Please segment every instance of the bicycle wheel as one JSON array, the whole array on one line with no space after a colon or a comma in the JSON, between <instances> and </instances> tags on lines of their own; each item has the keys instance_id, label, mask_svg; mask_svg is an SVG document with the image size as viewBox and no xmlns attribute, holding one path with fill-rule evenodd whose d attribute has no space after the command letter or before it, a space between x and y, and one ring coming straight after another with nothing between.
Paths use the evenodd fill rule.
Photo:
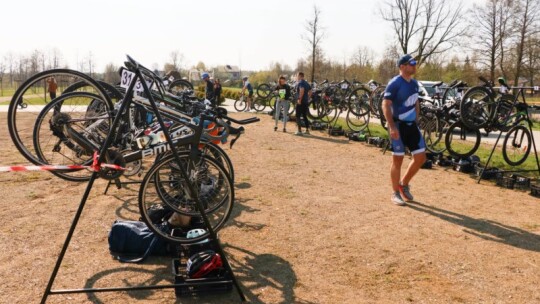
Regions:
<instances>
[{"instance_id":1,"label":"bicycle wheel","mask_svg":"<svg viewBox=\"0 0 540 304\"><path fill-rule=\"evenodd\" d=\"M270 85L266 84L263 83L258 86L256 92L258 96L262 98L266 98L270 95L271 91L271 89Z\"/></svg>"},{"instance_id":2,"label":"bicycle wheel","mask_svg":"<svg viewBox=\"0 0 540 304\"><path fill-rule=\"evenodd\" d=\"M506 135L503 142L502 153L504 159L509 165L514 166L518 166L522 164L527 158L530 152L532 143L531 136L530 132L528 128L522 125L518 125L513 127L512 127Z\"/></svg>"},{"instance_id":3,"label":"bicycle wheel","mask_svg":"<svg viewBox=\"0 0 540 304\"><path fill-rule=\"evenodd\" d=\"M231 160L227 154L219 145L212 143L206 143L202 151L205 155L209 155L225 168L233 184L235 180L235 175L233 165Z\"/></svg>"},{"instance_id":4,"label":"bicycle wheel","mask_svg":"<svg viewBox=\"0 0 540 304\"><path fill-rule=\"evenodd\" d=\"M182 92L186 90L193 90L193 84L186 80L182 79L177 79L179 80L175 80L169 84L168 89L169 92L177 96Z\"/></svg>"},{"instance_id":5,"label":"bicycle wheel","mask_svg":"<svg viewBox=\"0 0 540 304\"><path fill-rule=\"evenodd\" d=\"M36 119L33 131L33 144L35 152L40 164L51 165L91 165L93 158L93 152L101 147L110 131L112 119L109 114L109 109L106 104L98 95L84 92L64 93L45 106ZM50 171L55 175L65 180L79 182L88 180L93 172L86 170L71 172ZM95 148L90 150L81 145L69 135L68 128L81 136Z\"/></svg>"},{"instance_id":6,"label":"bicycle wheel","mask_svg":"<svg viewBox=\"0 0 540 304\"><path fill-rule=\"evenodd\" d=\"M477 151L480 144L481 135L479 129L471 129L465 126L461 121L457 121L451 125L446 133L445 138L445 146L450 154L456 157L464 158L473 155Z\"/></svg>"},{"instance_id":7,"label":"bicycle wheel","mask_svg":"<svg viewBox=\"0 0 540 304\"><path fill-rule=\"evenodd\" d=\"M364 130L368 126L370 117L369 114L369 109L367 104L363 104L361 105L355 105L355 107L364 107L366 111L362 111L362 110L356 112L362 112L365 114L360 115L355 113L352 109L347 110L346 121L347 125L352 131L356 131L356 132Z\"/></svg>"},{"instance_id":8,"label":"bicycle wheel","mask_svg":"<svg viewBox=\"0 0 540 304\"><path fill-rule=\"evenodd\" d=\"M427 150L433 153L442 153L447 149L442 139L449 127L449 123L447 121L440 119L435 115L427 116L422 116L420 117L418 125L421 131L425 141Z\"/></svg>"},{"instance_id":9,"label":"bicycle wheel","mask_svg":"<svg viewBox=\"0 0 540 304\"><path fill-rule=\"evenodd\" d=\"M355 115L361 116L369 112L369 103L370 93L366 88L360 87L351 92L348 98L349 108L353 113ZM367 106L361 106L365 104Z\"/></svg>"},{"instance_id":10,"label":"bicycle wheel","mask_svg":"<svg viewBox=\"0 0 540 304\"><path fill-rule=\"evenodd\" d=\"M253 102L253 106L256 111L258 112L262 112L266 108L267 100L262 98L254 98Z\"/></svg>"},{"instance_id":11,"label":"bicycle wheel","mask_svg":"<svg viewBox=\"0 0 540 304\"><path fill-rule=\"evenodd\" d=\"M139 191L139 209L143 220L153 232L157 235L175 243L185 244L197 242L207 238L209 233L196 237L188 239L186 235L188 229L192 229L200 214L194 201L189 195L187 187L187 181L183 179L180 170L186 170L189 175L189 180L195 187L199 199L205 210L202 210L207 216L213 229L218 232L224 225L231 213L234 201L234 191L231 180L223 167L212 158L207 156L201 157L199 162L195 164L189 159L189 153L182 153L178 156L180 160L180 165L172 154L155 163L150 169L144 178ZM160 224L156 224L152 211L157 209L170 210L169 214L166 219L166 229ZM175 232L172 228L177 228Z\"/></svg>"},{"instance_id":12,"label":"bicycle wheel","mask_svg":"<svg viewBox=\"0 0 540 304\"><path fill-rule=\"evenodd\" d=\"M235 101L234 106L235 110L239 112L242 112L246 110L247 106L247 102L245 102L244 97L239 98L241 99Z\"/></svg>"},{"instance_id":13,"label":"bicycle wheel","mask_svg":"<svg viewBox=\"0 0 540 304\"><path fill-rule=\"evenodd\" d=\"M466 92L460 104L460 110L461 120L464 124L466 126L471 129L479 129L483 128L489 124L494 114L495 106L495 102L491 96L491 92L485 87L473 87Z\"/></svg>"},{"instance_id":14,"label":"bicycle wheel","mask_svg":"<svg viewBox=\"0 0 540 304\"><path fill-rule=\"evenodd\" d=\"M85 74L76 71L65 69L56 69L42 72L31 77L21 85L14 94L11 100L8 110L8 127L12 141L20 153L29 161L37 165L41 164L33 145L33 136L32 132L38 115L45 105L50 102L50 97L47 91L47 80L53 76L57 83L57 96L62 95L66 89L76 83L81 82L85 84L74 90L77 92L83 92L92 93L99 96L99 100L103 101L105 107L111 111L113 107L112 102L107 93L95 80ZM22 104L27 104L26 108L21 107Z\"/></svg>"}]
</instances>

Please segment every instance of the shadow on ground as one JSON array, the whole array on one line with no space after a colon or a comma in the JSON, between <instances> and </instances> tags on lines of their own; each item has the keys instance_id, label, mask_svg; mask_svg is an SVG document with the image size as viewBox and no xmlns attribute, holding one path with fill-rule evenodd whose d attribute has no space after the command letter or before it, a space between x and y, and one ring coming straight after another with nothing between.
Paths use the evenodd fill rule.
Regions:
<instances>
[{"instance_id":1,"label":"shadow on ground","mask_svg":"<svg viewBox=\"0 0 540 304\"><path fill-rule=\"evenodd\" d=\"M489 220L476 218L431 206L418 202L410 202L408 205L411 209L434 216L451 223L465 228L465 232L488 241L492 241L531 251L540 252L540 235L535 234L522 229L510 226L497 222Z\"/></svg>"}]
</instances>

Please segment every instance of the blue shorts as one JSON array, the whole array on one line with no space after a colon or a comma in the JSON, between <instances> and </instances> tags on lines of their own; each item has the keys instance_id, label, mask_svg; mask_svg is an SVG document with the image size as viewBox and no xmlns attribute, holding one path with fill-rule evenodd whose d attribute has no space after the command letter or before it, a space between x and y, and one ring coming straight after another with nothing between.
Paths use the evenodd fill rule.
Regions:
<instances>
[{"instance_id":1,"label":"blue shorts","mask_svg":"<svg viewBox=\"0 0 540 304\"><path fill-rule=\"evenodd\" d=\"M392 147L393 155L400 156L405 155L405 148L408 148L412 155L419 153L425 152L426 148L425 142L419 129L416 122L412 122L396 121L395 124L398 129L399 133L399 139L396 140L392 139Z\"/></svg>"}]
</instances>

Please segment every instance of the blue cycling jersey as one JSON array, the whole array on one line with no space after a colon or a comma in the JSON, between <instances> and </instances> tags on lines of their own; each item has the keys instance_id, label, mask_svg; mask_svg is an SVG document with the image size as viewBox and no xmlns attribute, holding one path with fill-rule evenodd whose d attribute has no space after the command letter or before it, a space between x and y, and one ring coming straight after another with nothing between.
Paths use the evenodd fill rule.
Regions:
<instances>
[{"instance_id":1,"label":"blue cycling jersey","mask_svg":"<svg viewBox=\"0 0 540 304\"><path fill-rule=\"evenodd\" d=\"M409 121L407 122L415 121L417 116L416 109L416 103L418 99L419 86L417 81L414 78L407 82L402 76L398 75L391 80L385 90L384 98L392 101L392 111L393 117L398 119L401 121Z\"/></svg>"}]
</instances>

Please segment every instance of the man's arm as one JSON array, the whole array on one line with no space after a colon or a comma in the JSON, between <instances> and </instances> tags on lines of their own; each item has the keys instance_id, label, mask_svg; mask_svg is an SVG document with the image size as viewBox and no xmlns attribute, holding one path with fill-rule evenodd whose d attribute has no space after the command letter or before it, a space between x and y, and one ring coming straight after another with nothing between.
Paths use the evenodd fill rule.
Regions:
<instances>
[{"instance_id":1,"label":"man's arm","mask_svg":"<svg viewBox=\"0 0 540 304\"><path fill-rule=\"evenodd\" d=\"M301 104L301 102L303 98L304 94L304 90L305 90L302 86L301 88L300 86L298 95L298 99L297 103L300 104Z\"/></svg>"},{"instance_id":2,"label":"man's arm","mask_svg":"<svg viewBox=\"0 0 540 304\"><path fill-rule=\"evenodd\" d=\"M384 99L382 105L383 109L383 113L387 121L389 132L390 130L390 135L392 139L398 139L399 137L399 133L397 129L394 121L391 106L392 108L392 101L388 99Z\"/></svg>"}]
</instances>

